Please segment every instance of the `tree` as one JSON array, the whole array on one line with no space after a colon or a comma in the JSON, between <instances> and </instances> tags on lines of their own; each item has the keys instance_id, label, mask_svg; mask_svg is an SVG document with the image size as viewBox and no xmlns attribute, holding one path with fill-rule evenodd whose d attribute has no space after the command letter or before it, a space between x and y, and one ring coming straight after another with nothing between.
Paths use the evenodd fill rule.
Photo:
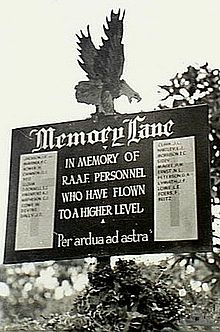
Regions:
<instances>
[{"instance_id":1,"label":"tree","mask_svg":"<svg viewBox=\"0 0 220 332\"><path fill-rule=\"evenodd\" d=\"M209 111L209 118L210 132L209 136L210 144L210 158L211 195L212 205L220 205L220 119L220 69L210 69L207 62L202 66L188 66L186 71L182 73L178 73L170 80L168 85L160 85L161 90L165 95L158 107L160 109L171 107L191 106L201 104L207 104ZM203 262L210 272L210 274L202 281L208 282L213 291L218 291L220 283L220 256L219 251L220 245L215 243L213 252L208 254L204 253L198 253L186 255L180 255L177 259L175 265L184 259L187 265L192 264L196 261ZM215 233L212 237L219 239L219 238ZM216 219L213 215L213 221Z\"/></svg>"},{"instance_id":2,"label":"tree","mask_svg":"<svg viewBox=\"0 0 220 332\"><path fill-rule=\"evenodd\" d=\"M165 96L158 107L160 109L168 108L168 106L173 107L189 106L201 104L207 104L209 108L210 139L211 153L211 174L212 200L213 204L220 204L220 124L220 69L210 69L207 62L205 65L196 67L197 66L188 66L186 71L182 73L178 73L170 80L168 85L160 85L161 91L165 92Z\"/></svg>"}]
</instances>

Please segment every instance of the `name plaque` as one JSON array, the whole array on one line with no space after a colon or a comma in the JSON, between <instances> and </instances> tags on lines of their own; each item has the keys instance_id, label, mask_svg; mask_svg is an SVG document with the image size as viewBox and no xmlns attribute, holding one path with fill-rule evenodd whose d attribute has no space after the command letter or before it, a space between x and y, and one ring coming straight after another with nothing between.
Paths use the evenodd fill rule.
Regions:
<instances>
[{"instance_id":1,"label":"name plaque","mask_svg":"<svg viewBox=\"0 0 220 332\"><path fill-rule=\"evenodd\" d=\"M154 196L155 235L155 241L164 241L198 239L197 216L197 201L196 178L195 142L195 137L191 137L177 138L165 140L161 140L154 141Z\"/></svg>"},{"instance_id":2,"label":"name plaque","mask_svg":"<svg viewBox=\"0 0 220 332\"><path fill-rule=\"evenodd\" d=\"M54 220L56 185L57 161L57 152L53 152L30 154L21 155L19 178L18 205L16 228L16 235L15 250L45 249L46 248L53 248L53 230Z\"/></svg>"}]
</instances>

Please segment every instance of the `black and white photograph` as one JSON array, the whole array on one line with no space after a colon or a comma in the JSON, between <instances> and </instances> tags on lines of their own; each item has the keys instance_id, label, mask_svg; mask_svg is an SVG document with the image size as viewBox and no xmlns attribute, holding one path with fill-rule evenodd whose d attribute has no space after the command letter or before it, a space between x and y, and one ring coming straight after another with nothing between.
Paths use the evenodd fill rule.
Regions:
<instances>
[{"instance_id":1,"label":"black and white photograph","mask_svg":"<svg viewBox=\"0 0 220 332\"><path fill-rule=\"evenodd\" d=\"M209 331L216 332L220 330L220 49L218 42L220 28L219 1L191 0L91 0L0 0L0 27L1 41L0 64L1 149L0 264L0 332L40 331L103 332L139 332Z\"/></svg>"}]
</instances>

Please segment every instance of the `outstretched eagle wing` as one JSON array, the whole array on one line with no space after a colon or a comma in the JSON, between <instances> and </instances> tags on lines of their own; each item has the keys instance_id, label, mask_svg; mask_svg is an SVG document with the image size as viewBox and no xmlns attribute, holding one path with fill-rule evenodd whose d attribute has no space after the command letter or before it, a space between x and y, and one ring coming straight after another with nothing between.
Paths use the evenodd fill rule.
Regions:
<instances>
[{"instance_id":1,"label":"outstretched eagle wing","mask_svg":"<svg viewBox=\"0 0 220 332\"><path fill-rule=\"evenodd\" d=\"M98 51L95 47L91 39L90 31L89 30L89 26L87 26L87 30L88 36L84 36L86 35L81 31L81 36L77 35L76 35L79 40L77 43L79 45L80 49L78 49L82 62L78 60L78 62L82 69L86 72L89 79L94 79L96 78L96 74L94 70L94 67L95 59L98 55Z\"/></svg>"},{"instance_id":2,"label":"outstretched eagle wing","mask_svg":"<svg viewBox=\"0 0 220 332\"><path fill-rule=\"evenodd\" d=\"M89 28L88 26L87 29L88 36L85 36L81 30L81 36L77 36L79 40L78 44L80 48L79 51L82 62L78 61L82 69L86 72L89 79L101 79L102 82L117 81L120 77L122 75L124 62L124 50L122 42L123 32L123 27L124 11L120 19L120 10L115 14L112 9L109 21L107 17L106 19L107 26L103 26L104 31L107 39L102 38L102 46L98 49L96 49L91 39Z\"/></svg>"},{"instance_id":3,"label":"outstretched eagle wing","mask_svg":"<svg viewBox=\"0 0 220 332\"><path fill-rule=\"evenodd\" d=\"M107 39L102 38L102 42L103 44L100 48L98 52L98 56L95 61L94 66L95 72L102 72L104 81L113 80L118 80L121 76L123 71L124 59L124 47L122 43L123 31L123 21L125 12L124 11L120 20L120 10L115 14L112 9L111 14L110 21L106 18L107 27L103 26L104 31L107 37Z\"/></svg>"}]
</instances>

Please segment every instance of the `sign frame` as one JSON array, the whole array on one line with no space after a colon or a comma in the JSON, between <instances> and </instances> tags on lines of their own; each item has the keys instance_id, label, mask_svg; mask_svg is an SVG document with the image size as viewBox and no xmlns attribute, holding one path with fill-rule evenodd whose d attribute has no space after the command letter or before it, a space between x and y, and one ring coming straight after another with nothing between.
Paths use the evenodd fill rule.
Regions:
<instances>
[{"instance_id":1,"label":"sign frame","mask_svg":"<svg viewBox=\"0 0 220 332\"><path fill-rule=\"evenodd\" d=\"M212 246L211 207L210 189L208 125L208 109L206 105L129 114L117 114L83 120L13 129L12 137L9 196L4 263L13 263L33 261L76 259L91 256L99 257L137 254L194 252L199 251L210 251ZM168 173L174 169L171 151L186 138L186 143L193 141L195 161L194 166L196 201L196 225L194 238L172 239L155 240L155 199L155 185L160 188L155 179L155 164L157 159L162 165L163 172ZM31 242L22 248L26 236L18 243L18 224L24 225L34 218L26 215L19 219L19 204L30 203L30 194L35 197L34 184L41 189L40 176L30 177L33 185L28 182L24 171L28 163L21 160L32 156L41 158L52 154L56 161L49 166L47 159L45 169L40 165L38 170L47 172L47 168L53 172L56 185L54 194L55 202L50 202L54 210L50 216L51 208L48 208L49 218L55 214L53 228L53 244L45 242L44 247L31 247ZM159 194L173 200L172 195L181 198L186 187L179 186L175 193L168 180L169 189L165 189L163 181L161 190L157 189ZM83 192L83 197L80 201L64 202L73 192ZM138 188L140 195L129 197L124 188ZM123 168L131 176L133 169L134 177L118 180L117 176L123 176ZM157 147L157 156L154 152L159 143L169 144L173 140L171 145L161 150ZM79 232L78 236L70 236L70 228ZM73 242L79 237L88 239L81 243ZM70 205L75 216L70 218L68 212ZM183 179L190 184L194 176ZM178 160L179 173L184 173ZM99 196L93 197L95 188ZM47 135L43 137L42 127ZM29 193L24 189L24 185L28 187ZM41 205L44 213L47 207ZM164 155L166 162L160 161ZM190 147L186 154L190 155ZM110 243L106 243L108 235ZM43 232L49 232L46 227ZM101 239L94 240L93 236ZM124 235L125 242L121 242ZM33 221L34 231L36 225ZM146 226L145 222L151 225Z\"/></svg>"}]
</instances>

